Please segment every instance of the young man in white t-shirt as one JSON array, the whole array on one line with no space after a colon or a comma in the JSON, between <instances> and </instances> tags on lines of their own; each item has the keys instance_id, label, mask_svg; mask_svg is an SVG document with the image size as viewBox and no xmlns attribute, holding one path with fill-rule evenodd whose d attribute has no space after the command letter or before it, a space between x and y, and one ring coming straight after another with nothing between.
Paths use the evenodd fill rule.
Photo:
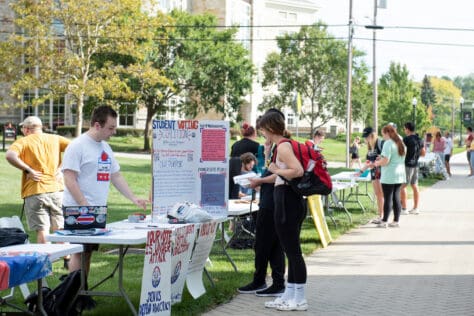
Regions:
<instances>
[{"instance_id":1,"label":"young man in white t-shirt","mask_svg":"<svg viewBox=\"0 0 474 316\"><path fill-rule=\"evenodd\" d=\"M63 168L65 188L63 198L63 206L74 206L93 205L98 206L106 205L111 181L120 193L139 207L145 210L148 200L138 198L133 194L126 181L120 173L120 167L115 158L112 150L106 141L116 133L117 121L117 114L110 106L100 106L95 109L92 115L90 127L89 131L83 134L73 141L67 148L64 155L63 164ZM72 272L81 268L80 262L81 258L80 254L73 254L69 266L69 271ZM91 253L96 247L92 245L85 245L86 265L86 272L89 272Z\"/></svg>"}]
</instances>

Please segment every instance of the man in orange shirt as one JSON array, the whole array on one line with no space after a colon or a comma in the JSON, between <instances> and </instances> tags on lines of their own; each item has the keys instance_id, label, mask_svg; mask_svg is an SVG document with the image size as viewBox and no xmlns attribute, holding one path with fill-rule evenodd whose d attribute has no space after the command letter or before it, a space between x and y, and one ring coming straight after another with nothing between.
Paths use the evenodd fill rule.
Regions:
<instances>
[{"instance_id":1,"label":"man in orange shirt","mask_svg":"<svg viewBox=\"0 0 474 316\"><path fill-rule=\"evenodd\" d=\"M46 236L49 232L51 227L54 230L63 228L64 224L64 220L62 210L62 195L63 187L62 174L60 170L61 160L61 154L66 148L70 142L67 138L56 135L43 133L41 119L35 116L29 116L20 124L24 137L19 139L12 144L6 154L6 158L9 163L22 171L22 175L21 196L24 200L24 208L29 229L37 232L37 243L46 243Z\"/></svg>"}]
</instances>

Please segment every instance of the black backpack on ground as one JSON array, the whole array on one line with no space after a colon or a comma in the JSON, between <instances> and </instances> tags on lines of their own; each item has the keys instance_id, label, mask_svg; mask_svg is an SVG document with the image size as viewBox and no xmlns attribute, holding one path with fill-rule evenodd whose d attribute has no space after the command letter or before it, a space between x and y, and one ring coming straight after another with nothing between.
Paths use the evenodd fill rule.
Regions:
<instances>
[{"instance_id":1,"label":"black backpack on ground","mask_svg":"<svg viewBox=\"0 0 474 316\"><path fill-rule=\"evenodd\" d=\"M54 316L75 316L80 314L85 309L91 309L95 306L95 302L89 296L77 296L80 289L81 281L81 270L76 270L67 275L64 275L60 278L61 282L52 290L44 286L42 290L43 298L43 305L47 315ZM36 312L38 311L37 304L37 300L38 296L36 292L27 297L25 301L29 311Z\"/></svg>"}]
</instances>

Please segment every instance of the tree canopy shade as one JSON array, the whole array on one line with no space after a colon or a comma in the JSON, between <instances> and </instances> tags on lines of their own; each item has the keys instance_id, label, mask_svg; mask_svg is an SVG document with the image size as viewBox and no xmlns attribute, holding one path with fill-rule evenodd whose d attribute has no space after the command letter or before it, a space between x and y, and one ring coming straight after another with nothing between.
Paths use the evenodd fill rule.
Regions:
<instances>
[{"instance_id":1,"label":"tree canopy shade","mask_svg":"<svg viewBox=\"0 0 474 316\"><path fill-rule=\"evenodd\" d=\"M4 76L12 85L12 94L19 100L26 91L40 91L32 101L32 105L38 105L49 99L67 95L72 99L77 120L76 135L80 134L82 127L82 113L85 99L90 96L102 100L107 94L119 98L131 98L129 88L114 71L105 67L96 67L94 56L101 53L118 53L134 55L138 52L137 47L145 39L153 36L152 28L144 26L147 18L140 8L141 2L132 0L85 0L81 1L71 0L56 1L52 0L39 1L19 0L11 4L16 16L15 23L23 32L14 35L2 46L14 49L15 55L23 58L16 58L14 64ZM7 55L11 53L2 49L0 65L12 60Z\"/></svg>"},{"instance_id":2,"label":"tree canopy shade","mask_svg":"<svg viewBox=\"0 0 474 316\"><path fill-rule=\"evenodd\" d=\"M428 107L436 103L436 96L435 92L427 75L425 75L422 82L421 91L421 102L427 107Z\"/></svg>"},{"instance_id":3,"label":"tree canopy shade","mask_svg":"<svg viewBox=\"0 0 474 316\"><path fill-rule=\"evenodd\" d=\"M285 106L292 106L295 93L301 93L303 105L300 117L307 120L313 130L317 120L323 125L331 119L344 120L346 115L346 100L345 102L347 71L347 51L345 42L333 38L328 32L325 24L319 22L310 26L303 26L297 33L287 34L277 37L277 44L280 52L269 54L263 68L264 79L261 85L269 91L260 107L262 110L272 107L281 108ZM365 90L367 68L363 61L354 62L354 88L359 89L359 82ZM355 99L353 103L354 110L353 119L363 119L361 106L368 102ZM355 93L354 96L366 99L366 95L362 93ZM354 55L357 60L362 54L355 50ZM275 86L279 90L274 93Z\"/></svg>"},{"instance_id":4,"label":"tree canopy shade","mask_svg":"<svg viewBox=\"0 0 474 316\"><path fill-rule=\"evenodd\" d=\"M239 43L235 41L236 29L217 29L217 18L209 14L199 15L191 15L185 12L173 11L169 17L168 24L155 29L155 40L152 45L146 46L139 58L136 58L133 67L129 66L124 68L124 72L129 79L129 87L135 92L137 103L147 108L147 113L144 144L144 150L150 149L149 134L151 130L151 121L155 114L164 113L167 109L168 100L175 97L177 110L189 117L194 117L199 113L204 113L212 110L228 118L236 118L244 97L250 90L254 70L246 49ZM158 80L160 75L164 76L165 80ZM150 76L154 72L158 77Z\"/></svg>"}]
</instances>

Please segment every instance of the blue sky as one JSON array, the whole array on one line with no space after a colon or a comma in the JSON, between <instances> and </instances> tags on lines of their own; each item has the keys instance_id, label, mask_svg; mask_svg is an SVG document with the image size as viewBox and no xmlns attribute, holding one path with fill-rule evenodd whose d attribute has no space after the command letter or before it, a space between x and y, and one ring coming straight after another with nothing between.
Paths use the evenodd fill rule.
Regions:
<instances>
[{"instance_id":1,"label":"blue sky","mask_svg":"<svg viewBox=\"0 0 474 316\"><path fill-rule=\"evenodd\" d=\"M386 27L377 32L377 64L377 75L387 72L391 60L407 65L413 79L421 80L425 74L432 76L465 76L474 72L474 0L387 0L387 9L378 9L377 24ZM333 35L347 39L348 31L347 27L331 27L331 25L347 25L349 16L349 0L318 0L317 4L321 7L319 15L323 21L330 25L328 29ZM354 24L359 25L372 24L374 0L353 0L353 10ZM354 46L367 53L366 62L372 68L372 31L367 30L363 27L355 27L354 34ZM453 28L470 29L467 31L453 31L410 29L405 27L428 28ZM416 44L412 42L428 42L434 44ZM437 45L441 43L458 45L460 46Z\"/></svg>"}]
</instances>

